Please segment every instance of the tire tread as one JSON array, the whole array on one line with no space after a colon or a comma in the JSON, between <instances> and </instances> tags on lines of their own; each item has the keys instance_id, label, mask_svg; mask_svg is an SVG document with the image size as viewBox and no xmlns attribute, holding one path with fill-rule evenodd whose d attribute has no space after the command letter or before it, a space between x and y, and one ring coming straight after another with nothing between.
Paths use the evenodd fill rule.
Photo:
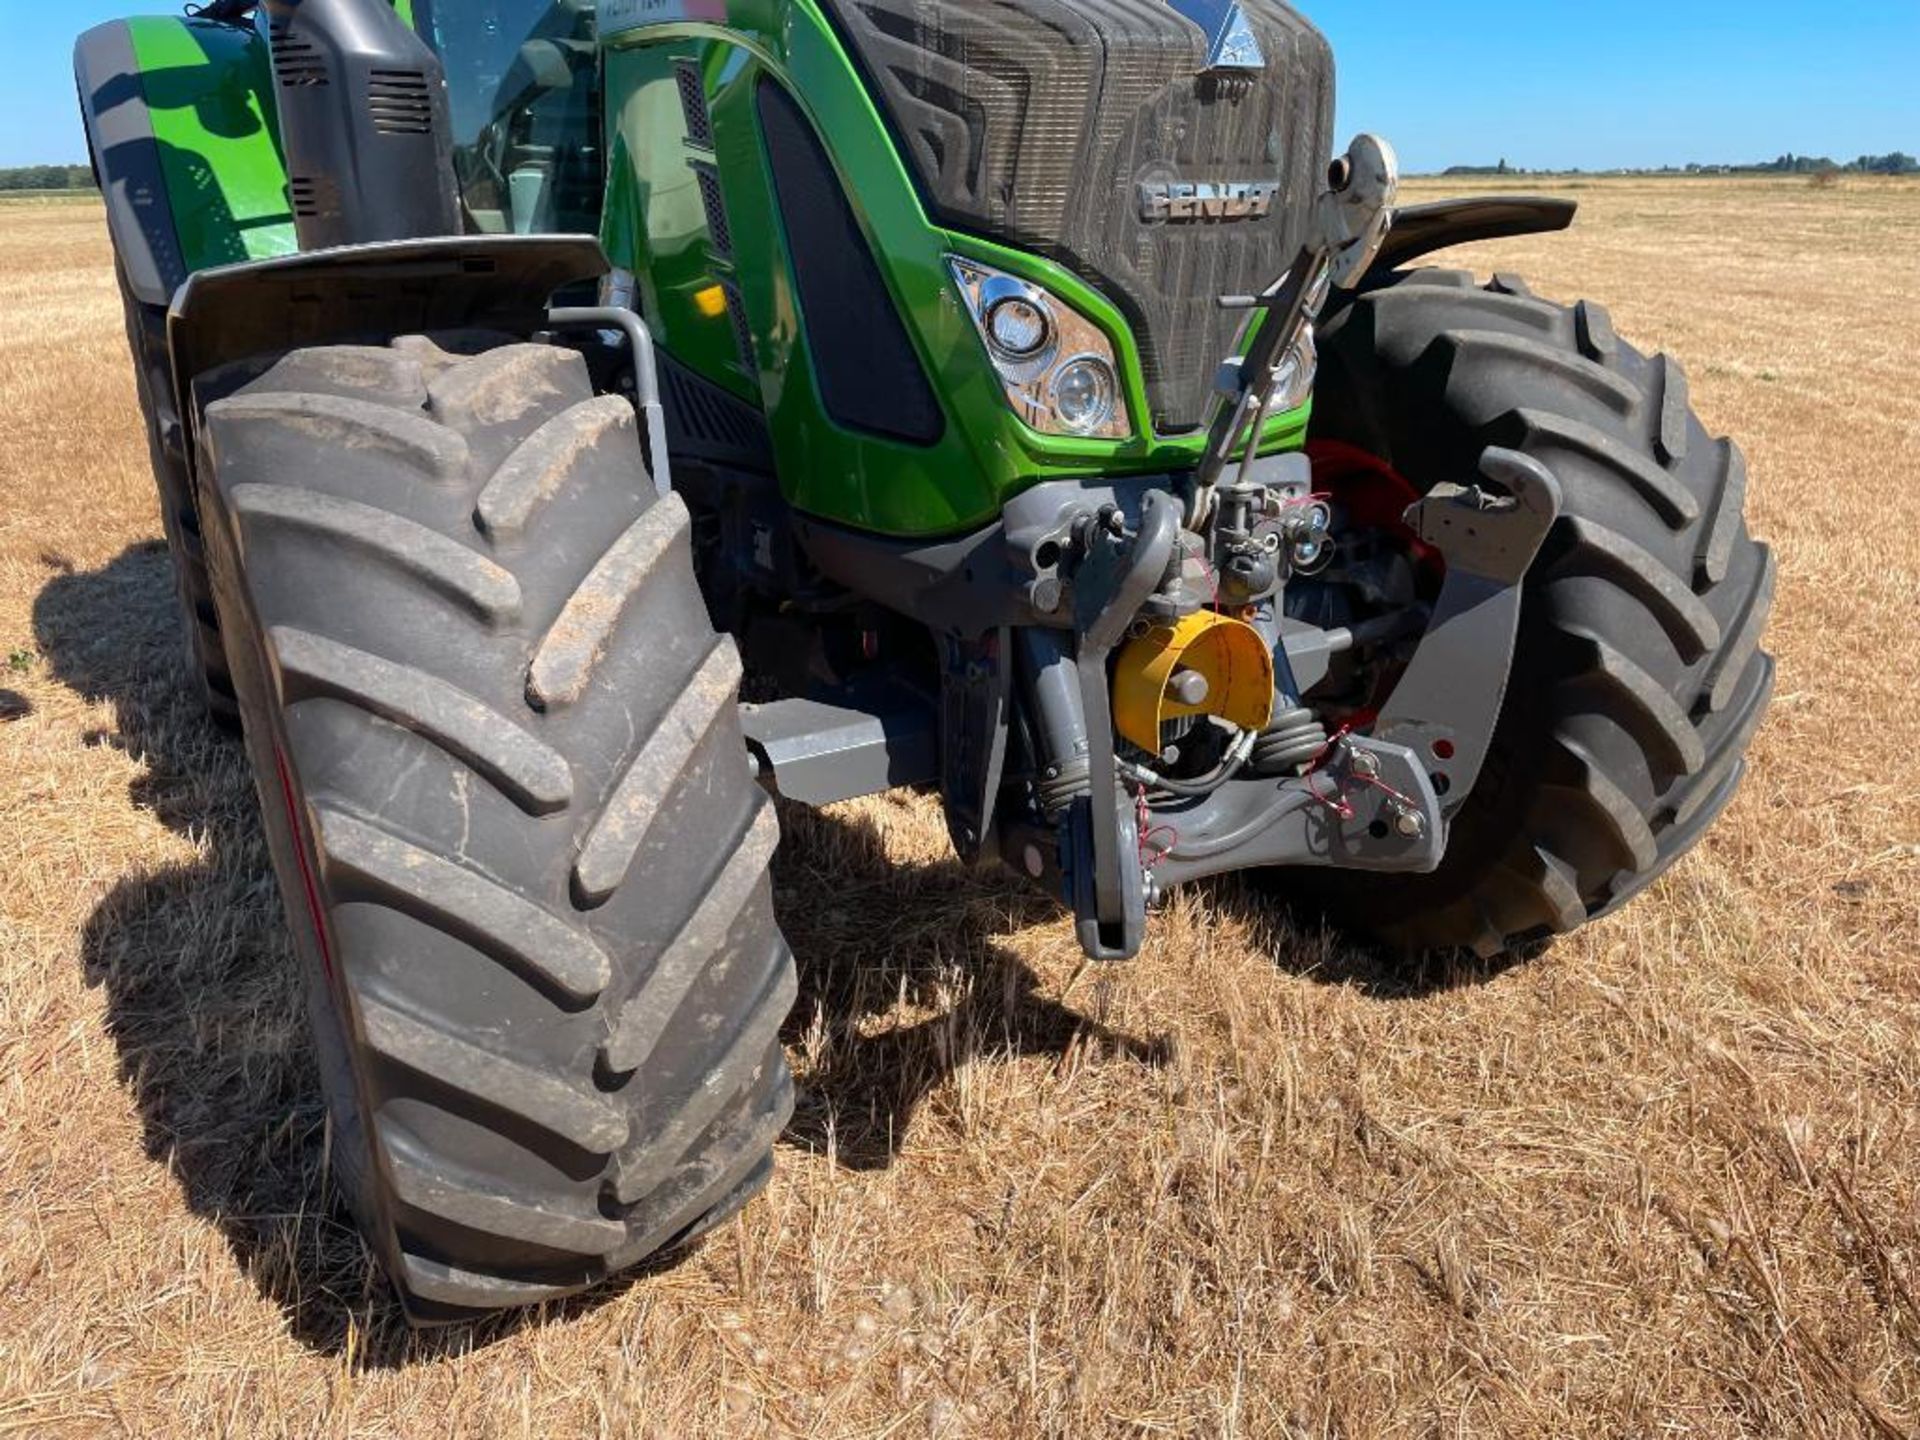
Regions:
<instances>
[{"instance_id":1,"label":"tire tread","mask_svg":"<svg viewBox=\"0 0 1920 1440\"><path fill-rule=\"evenodd\" d=\"M712 1227L764 1185L793 1093L776 1032L794 993L793 962L774 922L767 868L780 834L771 803L754 782L732 702L740 667L732 641L714 636L694 576L684 502L653 495L628 402L594 395L583 358L560 347L451 335L288 354L203 412L203 462L216 502L209 554L221 609L256 654L240 696L283 893L329 1024L352 1090L334 1134L364 1136L351 1202L415 1321L433 1324L570 1294ZM619 1019L646 1016L635 1064L616 1074L604 1062Z\"/></svg>"},{"instance_id":2,"label":"tire tread","mask_svg":"<svg viewBox=\"0 0 1920 1440\"><path fill-rule=\"evenodd\" d=\"M1737 445L1707 437L1692 412L1686 371L1667 355L1645 356L1618 337L1606 309L1586 300L1566 309L1525 298L1511 276L1471 289L1453 272L1412 271L1380 281L1322 325L1326 373L1348 389L1316 396L1316 435L1370 448L1422 489L1449 478L1491 444L1522 450L1545 463L1561 481L1565 507L1525 593L1514 679L1481 782L1456 817L1441 869L1429 876L1315 877L1316 897L1352 924L1408 949L1467 948L1488 956L1576 927L1644 889L1698 840L1737 786L1771 686L1771 665L1762 647L1775 581L1774 559L1744 529L1747 469Z\"/></svg>"}]
</instances>

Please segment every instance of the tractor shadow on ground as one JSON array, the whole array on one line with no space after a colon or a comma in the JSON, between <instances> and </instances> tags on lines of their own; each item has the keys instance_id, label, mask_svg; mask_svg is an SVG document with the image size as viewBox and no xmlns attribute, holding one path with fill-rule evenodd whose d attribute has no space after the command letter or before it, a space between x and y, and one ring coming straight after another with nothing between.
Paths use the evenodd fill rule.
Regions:
<instances>
[{"instance_id":1,"label":"tractor shadow on ground","mask_svg":"<svg viewBox=\"0 0 1920 1440\"><path fill-rule=\"evenodd\" d=\"M784 1038L801 1057L796 1109L784 1143L830 1156L847 1170L882 1170L893 1163L926 1100L962 1065L1037 1056L1065 1058L1076 1054L1158 1067L1171 1057L1166 1037L1131 1037L1043 993L1041 976L995 937L1056 917L1060 907L1007 874L973 870L954 858L905 864L889 853L879 827L861 815L828 814L782 805L783 845L774 867L777 911L797 962L801 990ZM1100 1011L1105 985L1094 984L1093 1010Z\"/></svg>"},{"instance_id":2,"label":"tractor shadow on ground","mask_svg":"<svg viewBox=\"0 0 1920 1440\"><path fill-rule=\"evenodd\" d=\"M86 699L112 706L114 720L85 738L142 762L130 799L196 848L193 859L145 868L130 854L127 876L91 911L81 952L89 982L103 988L121 1076L141 1113L147 1155L172 1170L190 1207L221 1231L243 1272L283 1310L290 1334L315 1351L383 1370L478 1349L523 1327L590 1311L650 1272L642 1268L568 1302L436 1331L412 1332L328 1181L327 1124L297 978L242 749L209 724L185 660L169 558L162 544L135 545L94 572L54 555L41 557L51 576L34 603L35 638L52 676ZM788 810L788 838L776 870L802 987L788 1035L819 1062L804 1067L799 1104L784 1145L828 1154L852 1171L889 1165L923 1101L958 1066L975 1057L1058 1054L1089 1044L1143 1063L1157 1063L1165 1044L1123 1037L1041 994L1039 977L991 937L1052 911L1015 885L948 861L904 867L890 861L878 832L855 821ZM924 1019L869 1036L865 1029L903 999Z\"/></svg>"},{"instance_id":3,"label":"tractor shadow on ground","mask_svg":"<svg viewBox=\"0 0 1920 1440\"><path fill-rule=\"evenodd\" d=\"M1268 948L1278 970L1324 986L1352 988L1372 999L1385 1002L1421 999L1444 993L1472 991L1544 958L1554 946L1551 940L1537 941L1493 958L1484 958L1467 949L1415 955L1343 931L1330 910L1315 902L1311 870L1295 872L1287 883L1259 875L1228 875L1197 883L1210 913L1244 922L1252 931L1273 936Z\"/></svg>"},{"instance_id":4,"label":"tractor shadow on ground","mask_svg":"<svg viewBox=\"0 0 1920 1440\"><path fill-rule=\"evenodd\" d=\"M1044 994L1040 975L996 938L1061 917L1063 908L1008 872L974 870L951 858L902 865L873 820L857 812L828 814L782 805L783 843L774 867L777 912L797 958L801 993L783 1038L801 1058L795 1115L784 1140L854 1170L884 1169L894 1161L924 1102L963 1064L1039 1056L1086 1055L1103 1060L1158 1066L1172 1058L1167 1037L1123 1035L1102 1021L1111 987L1106 966L1090 965L1089 1014ZM1342 934L1313 903L1311 883L1289 894L1262 878L1228 876L1196 886L1209 913L1259 938L1278 972L1387 1003L1479 988L1544 954L1545 944L1487 961L1465 951L1416 958Z\"/></svg>"}]
</instances>

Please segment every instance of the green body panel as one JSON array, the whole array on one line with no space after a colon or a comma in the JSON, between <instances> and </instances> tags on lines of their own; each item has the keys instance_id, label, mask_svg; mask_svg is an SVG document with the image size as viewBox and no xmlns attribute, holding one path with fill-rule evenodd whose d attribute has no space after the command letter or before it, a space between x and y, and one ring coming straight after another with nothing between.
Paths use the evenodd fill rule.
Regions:
<instances>
[{"instance_id":1,"label":"green body panel","mask_svg":"<svg viewBox=\"0 0 1920 1440\"><path fill-rule=\"evenodd\" d=\"M757 147L730 159L689 149L676 76L676 61L693 60L702 68L714 109L718 145L728 149L735 101L751 93L729 82L750 66L747 51L720 43L682 38L678 42L612 49L604 57L609 175L601 237L613 263L635 274L638 307L660 341L682 363L740 397L761 404L761 383L757 365L749 369L726 305L725 285L741 285L740 266L765 262L767 237L735 230L733 262L715 254L695 165L708 161L724 173L744 163L757 181ZM731 202L740 184L727 184L730 214L746 215Z\"/></svg>"},{"instance_id":2,"label":"green body panel","mask_svg":"<svg viewBox=\"0 0 1920 1440\"><path fill-rule=\"evenodd\" d=\"M929 537L966 531L990 522L1018 491L1044 479L1189 469L1201 455L1203 436L1152 436L1138 349L1122 316L1104 297L1061 265L934 225L861 76L814 0L728 0L726 24L670 20L603 37L610 182L602 235L613 263L636 274L643 313L664 349L708 378L765 406L784 494L796 508L831 521L899 537ZM925 448L849 431L828 418L806 361L803 328L753 97L764 76L792 92L820 135L947 415L943 439ZM1041 284L1099 325L1113 343L1137 436L1120 442L1044 436L1024 425L1011 410L947 267L949 254L967 255ZM674 60L696 60L705 81L734 252L731 265L712 260L693 164L709 158L689 148L674 81ZM720 281L738 284L753 334L758 376L748 377L727 316L702 309L696 297ZM1274 417L1265 448L1296 448L1305 436L1307 410Z\"/></svg>"},{"instance_id":3,"label":"green body panel","mask_svg":"<svg viewBox=\"0 0 1920 1440\"><path fill-rule=\"evenodd\" d=\"M127 21L143 94L148 107L183 258L189 270L293 253L297 247L278 140L267 46L256 33L231 26L165 17L139 17Z\"/></svg>"},{"instance_id":4,"label":"green body panel","mask_svg":"<svg viewBox=\"0 0 1920 1440\"><path fill-rule=\"evenodd\" d=\"M1016 493L1044 479L1182 471L1197 463L1205 437L1152 434L1138 348L1120 311L1065 266L934 224L863 78L814 0L665 0L648 11L666 18L602 38L602 87L607 178L600 230L611 261L637 278L637 304L665 351L713 383L765 410L784 494L798 510L886 536L934 538L989 524ZM811 370L769 162L760 135L755 89L766 79L784 86L816 128L947 417L936 443L919 446L842 428L828 417ZM277 134L268 48L256 30L158 16L128 21L188 269L288 254L297 248ZM1041 284L1103 329L1113 346L1135 435L1124 442L1046 436L1026 426L1010 407L947 265L957 253ZM711 153L689 146L675 67L690 60L700 69L716 144ZM715 255L696 167L712 166L724 197L734 253ZM1272 419L1264 449L1296 448L1305 439L1306 408ZM728 304L733 294L751 342L745 345ZM394 0L401 16L413 20L413 0Z\"/></svg>"}]
</instances>

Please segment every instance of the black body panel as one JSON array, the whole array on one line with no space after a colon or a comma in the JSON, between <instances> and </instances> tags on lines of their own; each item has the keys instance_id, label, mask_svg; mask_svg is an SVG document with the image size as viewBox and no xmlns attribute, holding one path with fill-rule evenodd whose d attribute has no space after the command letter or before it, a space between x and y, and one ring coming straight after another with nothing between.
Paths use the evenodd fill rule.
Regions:
<instances>
[{"instance_id":1,"label":"black body panel","mask_svg":"<svg viewBox=\"0 0 1920 1440\"><path fill-rule=\"evenodd\" d=\"M764 80L758 88L758 109L802 314L804 332L822 402L832 420L848 428L917 445L932 445L944 433L945 417L833 167L805 115L780 85Z\"/></svg>"},{"instance_id":2,"label":"black body panel","mask_svg":"<svg viewBox=\"0 0 1920 1440\"><path fill-rule=\"evenodd\" d=\"M1275 0L1245 0L1244 9L1267 62L1262 72L1208 71L1209 36L1162 0L832 0L829 7L869 75L937 222L1056 258L1093 282L1122 308L1140 340L1155 424L1163 432L1188 431L1204 423L1214 375L1246 316L1216 308L1218 295L1261 291L1293 260L1331 151L1334 67L1326 40L1290 7ZM1143 218L1138 186L1151 182L1202 184L1279 183L1269 214L1255 218L1152 221Z\"/></svg>"},{"instance_id":3,"label":"black body panel","mask_svg":"<svg viewBox=\"0 0 1920 1440\"><path fill-rule=\"evenodd\" d=\"M275 81L275 99L295 226L302 250L456 235L463 229L455 186L446 82L440 60L384 0L267 0L264 12Z\"/></svg>"}]
</instances>

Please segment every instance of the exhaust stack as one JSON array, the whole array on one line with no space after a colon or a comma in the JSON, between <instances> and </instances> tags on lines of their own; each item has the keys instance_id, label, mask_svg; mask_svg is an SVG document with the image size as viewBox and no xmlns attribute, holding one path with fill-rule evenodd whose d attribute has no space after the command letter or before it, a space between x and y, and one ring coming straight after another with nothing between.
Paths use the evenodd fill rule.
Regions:
<instances>
[{"instance_id":1,"label":"exhaust stack","mask_svg":"<svg viewBox=\"0 0 1920 1440\"><path fill-rule=\"evenodd\" d=\"M266 0L263 10L272 56L276 98L297 237L303 251L353 244L455 235L463 230L452 165L451 128L443 69L435 53L395 12L388 0Z\"/></svg>"}]
</instances>

